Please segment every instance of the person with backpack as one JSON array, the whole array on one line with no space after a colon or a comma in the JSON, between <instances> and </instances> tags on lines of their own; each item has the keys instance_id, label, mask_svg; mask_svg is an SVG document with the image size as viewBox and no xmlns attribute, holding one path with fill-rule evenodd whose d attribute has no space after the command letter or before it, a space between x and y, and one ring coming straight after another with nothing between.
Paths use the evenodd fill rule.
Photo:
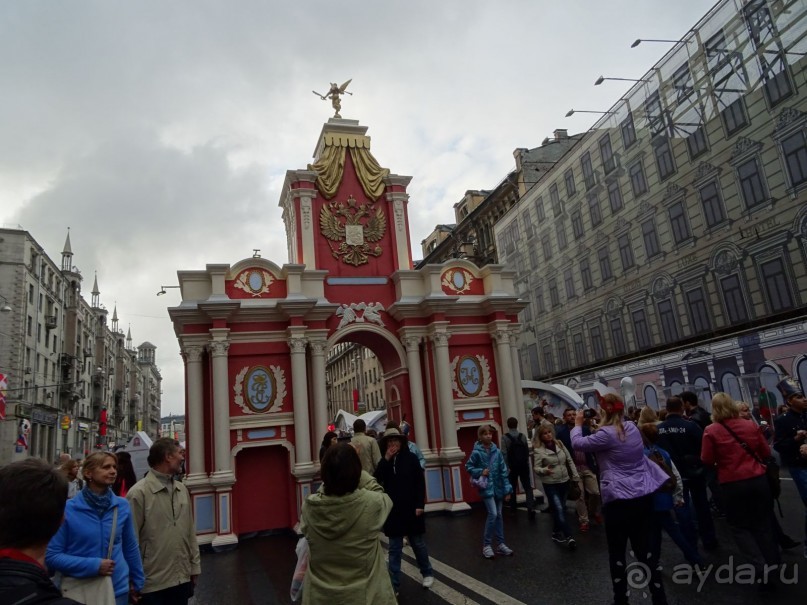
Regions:
<instances>
[{"instance_id":1,"label":"person with backpack","mask_svg":"<svg viewBox=\"0 0 807 605\"><path fill-rule=\"evenodd\" d=\"M529 446L525 435L518 431L518 419L511 417L507 419L508 432L504 434L501 444L501 451L509 471L508 478L513 490L513 496L510 501L510 508L514 513L517 509L516 493L519 479L526 495L526 503L529 517L534 518L536 514L534 507L534 498L533 489L531 484L529 458Z\"/></svg>"},{"instance_id":2,"label":"person with backpack","mask_svg":"<svg viewBox=\"0 0 807 605\"><path fill-rule=\"evenodd\" d=\"M687 562L692 565L703 566L703 559L697 549L697 545L691 544L684 534L673 513L677 509L684 505L683 486L681 477L668 452L658 446L658 428L654 422L638 424L645 445L644 450L645 456L665 471L669 477L668 481L653 495L653 525L649 541L649 550L651 554L651 564L655 565L659 562L662 537L662 530L666 532L681 551Z\"/></svg>"}]
</instances>

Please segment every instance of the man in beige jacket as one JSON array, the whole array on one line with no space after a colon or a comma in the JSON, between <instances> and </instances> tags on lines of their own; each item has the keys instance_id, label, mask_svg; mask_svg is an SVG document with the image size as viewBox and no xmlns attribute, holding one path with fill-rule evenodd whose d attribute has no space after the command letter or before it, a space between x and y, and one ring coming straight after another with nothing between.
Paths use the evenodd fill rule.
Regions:
<instances>
[{"instance_id":1,"label":"man in beige jacket","mask_svg":"<svg viewBox=\"0 0 807 605\"><path fill-rule=\"evenodd\" d=\"M130 489L126 497L130 504L146 577L140 605L168 605L185 604L193 594L197 578L201 571L200 558L188 489L179 481L175 481L173 476L181 471L184 455L177 442L169 438L160 438L149 449L148 463L151 468L147 475Z\"/></svg>"},{"instance_id":2,"label":"man in beige jacket","mask_svg":"<svg viewBox=\"0 0 807 605\"><path fill-rule=\"evenodd\" d=\"M357 450L362 465L362 469L372 475L375 471L381 456L380 450L377 441L373 438L365 434L366 428L365 420L358 419L353 423L354 435L350 442Z\"/></svg>"}]
</instances>

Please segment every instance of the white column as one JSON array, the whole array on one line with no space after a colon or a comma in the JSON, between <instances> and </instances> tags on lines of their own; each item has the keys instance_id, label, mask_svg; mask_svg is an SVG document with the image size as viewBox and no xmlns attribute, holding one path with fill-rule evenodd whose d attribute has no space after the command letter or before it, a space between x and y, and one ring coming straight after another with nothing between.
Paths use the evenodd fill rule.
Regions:
<instances>
[{"instance_id":1,"label":"white column","mask_svg":"<svg viewBox=\"0 0 807 605\"><path fill-rule=\"evenodd\" d=\"M513 372L513 379L515 387L515 404L516 414L513 415L519 420L520 425L523 425L526 417L526 411L523 401L522 384L521 361L517 344L519 335L512 330L509 334L511 357Z\"/></svg>"},{"instance_id":2,"label":"white column","mask_svg":"<svg viewBox=\"0 0 807 605\"><path fill-rule=\"evenodd\" d=\"M499 399L503 425L505 424L508 417L512 416L518 418L515 405L515 398L512 368L512 362L510 358L510 346L509 335L507 331L503 329L497 329L490 334L495 341L497 346L497 365L496 370L499 389Z\"/></svg>"},{"instance_id":3,"label":"white column","mask_svg":"<svg viewBox=\"0 0 807 605\"><path fill-rule=\"evenodd\" d=\"M327 429L329 419L327 407L328 397L326 383L326 366L325 353L327 346L326 341L313 341L310 343L312 354L312 363L314 403L314 427L311 445L316 451L311 450L311 460L317 460L319 445Z\"/></svg>"},{"instance_id":4,"label":"white column","mask_svg":"<svg viewBox=\"0 0 807 605\"><path fill-rule=\"evenodd\" d=\"M288 341L291 353L295 439L296 466L311 465L311 442L309 432L308 384L306 366L306 339L301 337L291 337Z\"/></svg>"},{"instance_id":5,"label":"white column","mask_svg":"<svg viewBox=\"0 0 807 605\"><path fill-rule=\"evenodd\" d=\"M412 406L412 417L416 442L421 450L430 450L429 444L423 388L419 351L420 337L404 337L403 342L406 348L411 402Z\"/></svg>"},{"instance_id":6,"label":"white column","mask_svg":"<svg viewBox=\"0 0 807 605\"><path fill-rule=\"evenodd\" d=\"M438 390L442 444L441 450L457 449L458 445L456 430L456 423L453 398L453 394L450 377L451 374L448 347L449 334L445 332L437 332L432 335L434 347L436 366L435 370Z\"/></svg>"},{"instance_id":7,"label":"white column","mask_svg":"<svg viewBox=\"0 0 807 605\"><path fill-rule=\"evenodd\" d=\"M204 464L205 444L203 436L203 377L201 360L204 348L199 345L185 345L182 350L186 365L188 400L186 426L186 433L187 449L189 456L189 478L195 476L206 476Z\"/></svg>"},{"instance_id":8,"label":"white column","mask_svg":"<svg viewBox=\"0 0 807 605\"><path fill-rule=\"evenodd\" d=\"M214 339L209 346L212 356L214 427L214 433L215 473L231 473L230 435L229 410L228 357L229 341L221 339Z\"/></svg>"}]
</instances>

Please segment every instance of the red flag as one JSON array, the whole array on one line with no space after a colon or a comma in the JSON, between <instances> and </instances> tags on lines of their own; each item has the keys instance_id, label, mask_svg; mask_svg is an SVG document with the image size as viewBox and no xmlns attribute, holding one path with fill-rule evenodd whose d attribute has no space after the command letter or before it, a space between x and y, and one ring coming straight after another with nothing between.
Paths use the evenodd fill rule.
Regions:
<instances>
[{"instance_id":1,"label":"red flag","mask_svg":"<svg viewBox=\"0 0 807 605\"><path fill-rule=\"evenodd\" d=\"M0 373L0 421L5 420L6 414L6 390L8 385L7 378L4 374Z\"/></svg>"},{"instance_id":2,"label":"red flag","mask_svg":"<svg viewBox=\"0 0 807 605\"><path fill-rule=\"evenodd\" d=\"M100 413L99 424L99 436L107 436L107 413L106 408L102 408Z\"/></svg>"},{"instance_id":3,"label":"red flag","mask_svg":"<svg viewBox=\"0 0 807 605\"><path fill-rule=\"evenodd\" d=\"M358 412L359 410L359 393L357 389L353 389L353 406L354 412Z\"/></svg>"}]
</instances>

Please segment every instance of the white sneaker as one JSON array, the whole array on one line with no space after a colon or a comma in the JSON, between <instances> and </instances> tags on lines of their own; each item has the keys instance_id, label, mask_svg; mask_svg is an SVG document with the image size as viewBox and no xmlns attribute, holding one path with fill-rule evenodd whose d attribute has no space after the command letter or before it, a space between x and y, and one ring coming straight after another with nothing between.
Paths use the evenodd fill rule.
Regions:
<instances>
[{"instance_id":1,"label":"white sneaker","mask_svg":"<svg viewBox=\"0 0 807 605\"><path fill-rule=\"evenodd\" d=\"M495 555L493 550L491 546L489 545L488 545L483 547L483 549L482 553L485 558L489 559L493 559Z\"/></svg>"},{"instance_id":2,"label":"white sneaker","mask_svg":"<svg viewBox=\"0 0 807 605\"><path fill-rule=\"evenodd\" d=\"M502 543L497 548L496 552L501 555L506 556L512 556L513 554L513 550L509 548L506 544Z\"/></svg>"},{"instance_id":3,"label":"white sneaker","mask_svg":"<svg viewBox=\"0 0 807 605\"><path fill-rule=\"evenodd\" d=\"M429 589L434 583L434 576L427 576L423 578L422 587L425 589Z\"/></svg>"}]
</instances>

